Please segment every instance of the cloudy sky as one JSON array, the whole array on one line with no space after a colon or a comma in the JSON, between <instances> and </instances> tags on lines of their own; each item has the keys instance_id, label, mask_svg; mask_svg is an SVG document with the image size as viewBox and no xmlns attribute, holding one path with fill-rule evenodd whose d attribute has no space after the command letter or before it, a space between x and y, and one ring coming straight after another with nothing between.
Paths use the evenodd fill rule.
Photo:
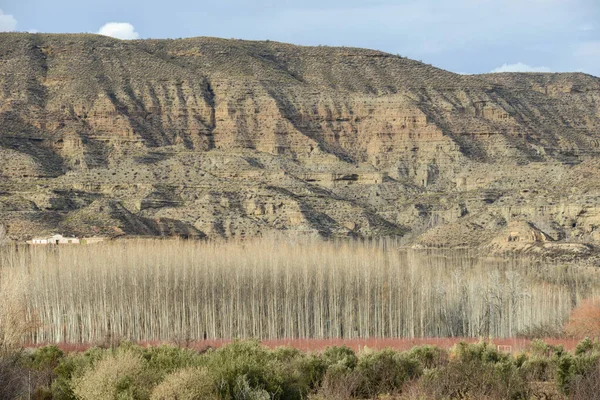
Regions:
<instances>
[{"instance_id":1,"label":"cloudy sky","mask_svg":"<svg viewBox=\"0 0 600 400\"><path fill-rule=\"evenodd\" d=\"M278 0L174 0L166 1L142 0L0 0L0 31L65 32L94 32L125 39L206 36L262 40L267 39L306 45L340 45L373 48L413 58L459 73L480 73L494 71L535 71L548 72L581 71L600 76L600 0L308 0L300 1Z\"/></svg>"}]
</instances>

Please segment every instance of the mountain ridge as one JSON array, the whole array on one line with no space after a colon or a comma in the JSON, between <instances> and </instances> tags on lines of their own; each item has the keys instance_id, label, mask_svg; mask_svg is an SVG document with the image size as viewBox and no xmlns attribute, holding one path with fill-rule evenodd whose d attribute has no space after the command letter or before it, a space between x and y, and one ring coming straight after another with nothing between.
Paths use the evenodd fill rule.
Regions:
<instances>
[{"instance_id":1,"label":"mountain ridge","mask_svg":"<svg viewBox=\"0 0 600 400\"><path fill-rule=\"evenodd\" d=\"M403 236L407 243L436 246L481 245L490 241L512 221L523 220L557 240L593 243L599 240L600 210L590 201L600 189L594 184L600 148L600 79L587 74L517 73L461 75L377 50L210 38L119 40L98 35L6 34L0 36L0 217L15 240L58 231L78 235L176 235L188 237L232 237L260 235L272 231L329 236ZM579 187L572 186L584 173L591 178ZM440 240L437 230L450 237Z\"/></svg>"}]
</instances>

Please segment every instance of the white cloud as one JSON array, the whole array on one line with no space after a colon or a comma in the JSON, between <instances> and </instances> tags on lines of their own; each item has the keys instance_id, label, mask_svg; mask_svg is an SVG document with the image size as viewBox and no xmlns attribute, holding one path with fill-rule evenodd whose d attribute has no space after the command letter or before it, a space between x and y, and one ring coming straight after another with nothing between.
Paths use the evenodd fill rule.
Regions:
<instances>
[{"instance_id":1,"label":"white cloud","mask_svg":"<svg viewBox=\"0 0 600 400\"><path fill-rule=\"evenodd\" d=\"M596 29L594 25L592 24L585 24L581 26L578 28L582 31L587 32L594 31Z\"/></svg>"},{"instance_id":2,"label":"white cloud","mask_svg":"<svg viewBox=\"0 0 600 400\"><path fill-rule=\"evenodd\" d=\"M538 67L533 67L528 65L520 62L513 64L505 64L491 71L491 73L514 72L533 72L544 73L551 72L550 68L544 66Z\"/></svg>"},{"instance_id":3,"label":"white cloud","mask_svg":"<svg viewBox=\"0 0 600 400\"><path fill-rule=\"evenodd\" d=\"M132 24L128 23L110 22L102 26L98 32L98 34L113 37L119 39L125 40L129 40L138 39L139 35Z\"/></svg>"},{"instance_id":4,"label":"white cloud","mask_svg":"<svg viewBox=\"0 0 600 400\"><path fill-rule=\"evenodd\" d=\"M4 14L4 13L0 8L0 32L8 32L13 31L15 30L17 25L17 21L13 16L13 15L8 14Z\"/></svg>"}]
</instances>

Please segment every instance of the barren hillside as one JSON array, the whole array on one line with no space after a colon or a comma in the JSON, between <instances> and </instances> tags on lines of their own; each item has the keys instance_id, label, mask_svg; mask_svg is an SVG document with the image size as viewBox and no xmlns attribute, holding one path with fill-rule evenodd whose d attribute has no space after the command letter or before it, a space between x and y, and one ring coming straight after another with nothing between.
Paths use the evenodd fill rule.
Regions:
<instances>
[{"instance_id":1,"label":"barren hillside","mask_svg":"<svg viewBox=\"0 0 600 400\"><path fill-rule=\"evenodd\" d=\"M230 237L253 236L282 229L294 234L368 237L386 235L404 236L406 242L427 246L473 246L491 243L496 246L548 246L552 241L600 244L600 78L579 74L505 74L462 76L392 54L355 48L303 47L286 44L205 38L123 41L97 35L60 35L0 33L0 219L15 240L53 232L80 235L177 235L189 237Z\"/></svg>"}]
</instances>

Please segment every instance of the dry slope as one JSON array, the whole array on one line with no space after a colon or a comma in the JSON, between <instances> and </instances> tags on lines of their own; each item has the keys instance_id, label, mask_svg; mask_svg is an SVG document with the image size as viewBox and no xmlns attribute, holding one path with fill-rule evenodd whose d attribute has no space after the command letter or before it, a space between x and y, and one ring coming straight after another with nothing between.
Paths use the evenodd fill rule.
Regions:
<instances>
[{"instance_id":1,"label":"dry slope","mask_svg":"<svg viewBox=\"0 0 600 400\"><path fill-rule=\"evenodd\" d=\"M332 236L360 236L399 235L422 245L478 245L501 240L511 222L518 221L544 233L510 240L544 237L551 240L593 243L600 239L600 147L600 79L582 74L510 74L462 76L395 55L355 48L303 47L286 44L207 38L125 41L94 35L61 35L0 33L0 219L15 240L53 231L81 235L114 235L251 236L277 230Z\"/></svg>"}]
</instances>

